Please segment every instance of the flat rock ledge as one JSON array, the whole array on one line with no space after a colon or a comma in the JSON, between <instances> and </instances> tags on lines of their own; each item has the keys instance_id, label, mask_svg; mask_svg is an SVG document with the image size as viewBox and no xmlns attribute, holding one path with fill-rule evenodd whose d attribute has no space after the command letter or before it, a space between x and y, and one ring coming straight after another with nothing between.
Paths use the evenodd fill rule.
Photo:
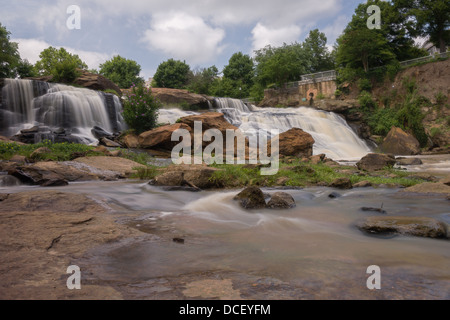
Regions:
<instances>
[{"instance_id":1,"label":"flat rock ledge","mask_svg":"<svg viewBox=\"0 0 450 320\"><path fill-rule=\"evenodd\" d=\"M441 239L448 239L448 233L446 224L433 218L419 217L393 216L372 216L374 217L369 217L363 221L358 223L357 226L361 231L371 234L385 235L386 234L395 234L419 237L423 237Z\"/></svg>"}]
</instances>

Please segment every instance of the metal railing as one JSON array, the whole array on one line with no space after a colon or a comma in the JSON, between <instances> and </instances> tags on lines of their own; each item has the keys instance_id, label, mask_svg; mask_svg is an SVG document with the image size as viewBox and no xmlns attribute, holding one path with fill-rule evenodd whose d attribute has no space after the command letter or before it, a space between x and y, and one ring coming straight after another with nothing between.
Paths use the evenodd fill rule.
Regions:
<instances>
[{"instance_id":1,"label":"metal railing","mask_svg":"<svg viewBox=\"0 0 450 320\"><path fill-rule=\"evenodd\" d=\"M427 56L409 60L400 62L401 67L405 67L419 63L441 58L446 58L450 57L450 51L449 51L442 53L438 53Z\"/></svg>"},{"instance_id":2,"label":"metal railing","mask_svg":"<svg viewBox=\"0 0 450 320\"><path fill-rule=\"evenodd\" d=\"M285 84L285 88L291 88L298 87L301 85L317 82L332 81L337 79L337 71L333 70L311 74L302 75L300 81L290 82ZM446 51L448 52L431 54L431 55L410 60L399 62L400 66L405 67L413 65L418 63L430 61L437 59L444 58L450 58L450 51ZM377 67L370 70L375 70L384 67Z\"/></svg>"}]
</instances>

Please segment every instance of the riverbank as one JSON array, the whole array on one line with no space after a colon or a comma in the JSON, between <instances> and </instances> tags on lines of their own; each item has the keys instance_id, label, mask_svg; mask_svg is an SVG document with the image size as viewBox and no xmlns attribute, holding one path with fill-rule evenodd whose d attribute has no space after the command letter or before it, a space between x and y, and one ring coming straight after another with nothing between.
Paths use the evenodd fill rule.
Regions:
<instances>
[{"instance_id":1,"label":"riverbank","mask_svg":"<svg viewBox=\"0 0 450 320\"><path fill-rule=\"evenodd\" d=\"M176 191L169 192L136 180L110 182L74 182L63 188L26 186L8 187L9 197L0 202L0 238L2 261L1 299L282 299L448 299L450 276L448 272L449 242L444 240L392 235L373 237L358 230L357 224L369 217L399 217L435 219L449 225L448 202L443 195L408 193L396 188L363 188L345 190L323 187L282 190L293 196L298 207L288 210L265 210L249 211L242 209L232 199L240 190L188 192ZM366 268L373 264L380 265L383 277L382 290L371 291L366 288ZM67 290L66 281L70 275L65 272L69 265L78 265L81 271L81 290ZM386 214L362 211L363 206L376 208L382 206ZM277 189L263 188L264 193L273 194ZM337 191L340 197L330 198L330 194Z\"/></svg>"}]
</instances>

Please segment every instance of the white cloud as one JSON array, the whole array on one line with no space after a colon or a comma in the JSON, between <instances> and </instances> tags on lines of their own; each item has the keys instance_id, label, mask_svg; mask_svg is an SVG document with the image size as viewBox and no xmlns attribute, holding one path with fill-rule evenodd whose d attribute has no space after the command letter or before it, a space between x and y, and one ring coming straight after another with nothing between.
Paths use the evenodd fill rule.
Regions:
<instances>
[{"instance_id":1,"label":"white cloud","mask_svg":"<svg viewBox=\"0 0 450 320\"><path fill-rule=\"evenodd\" d=\"M156 14L153 18L151 24L151 28L145 31L142 41L145 42L150 50L158 50L176 59L185 59L190 63L195 64L208 62L215 58L224 49L221 43L225 36L225 30L218 28L214 28L208 25L202 18L179 12L174 13Z\"/></svg>"},{"instance_id":2,"label":"white cloud","mask_svg":"<svg viewBox=\"0 0 450 320\"><path fill-rule=\"evenodd\" d=\"M11 40L18 43L19 51L20 55L22 59L27 59L31 63L36 63L40 59L39 54L45 49L52 46L58 49L62 47L56 46L50 44L45 41L36 39L13 39ZM96 52L80 50L64 46L67 51L73 54L77 54L80 58L83 61L87 64L89 68L98 68L100 64L111 58L111 56L105 53Z\"/></svg>"},{"instance_id":3,"label":"white cloud","mask_svg":"<svg viewBox=\"0 0 450 320\"><path fill-rule=\"evenodd\" d=\"M267 45L280 46L284 43L290 44L291 43L297 41L301 33L301 28L295 25L288 26L279 28L270 28L259 23L252 29L253 41L252 39L253 46L253 50L261 49Z\"/></svg>"},{"instance_id":4,"label":"white cloud","mask_svg":"<svg viewBox=\"0 0 450 320\"><path fill-rule=\"evenodd\" d=\"M335 43L337 38L342 34L347 25L351 19L351 18L344 15L340 15L333 21L334 22L321 30L319 31L324 32L327 37L327 41L331 48L334 43Z\"/></svg>"}]
</instances>

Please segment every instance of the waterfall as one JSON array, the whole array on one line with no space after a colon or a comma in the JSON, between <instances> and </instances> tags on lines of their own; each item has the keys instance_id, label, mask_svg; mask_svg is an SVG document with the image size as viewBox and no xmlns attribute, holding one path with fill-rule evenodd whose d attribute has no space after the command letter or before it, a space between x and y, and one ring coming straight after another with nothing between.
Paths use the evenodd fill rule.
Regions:
<instances>
[{"instance_id":1,"label":"waterfall","mask_svg":"<svg viewBox=\"0 0 450 320\"><path fill-rule=\"evenodd\" d=\"M249 136L254 135L261 130L270 136L270 129L277 129L281 132L285 132L294 127L302 129L312 135L315 141L313 152L316 154L325 154L330 158L337 160L352 160L361 158L371 151L368 145L361 139L357 135L349 126L343 118L334 113L322 111L307 107L279 109L281 108L260 108L253 105L244 104L241 100L226 98L217 98L214 105L224 114L226 119L231 123L241 129L244 134Z\"/></svg>"},{"instance_id":2,"label":"waterfall","mask_svg":"<svg viewBox=\"0 0 450 320\"><path fill-rule=\"evenodd\" d=\"M88 89L59 84L53 84L39 81L27 80L6 79L2 92L2 103L0 109L0 135L11 136L17 134L22 130L38 126L39 130L35 137L36 142L45 139L54 140L54 132L63 130L71 136L70 141L89 144L98 141L91 132L93 126L98 126L111 133L124 129L124 123L121 113L122 106L118 96Z\"/></svg>"}]
</instances>

